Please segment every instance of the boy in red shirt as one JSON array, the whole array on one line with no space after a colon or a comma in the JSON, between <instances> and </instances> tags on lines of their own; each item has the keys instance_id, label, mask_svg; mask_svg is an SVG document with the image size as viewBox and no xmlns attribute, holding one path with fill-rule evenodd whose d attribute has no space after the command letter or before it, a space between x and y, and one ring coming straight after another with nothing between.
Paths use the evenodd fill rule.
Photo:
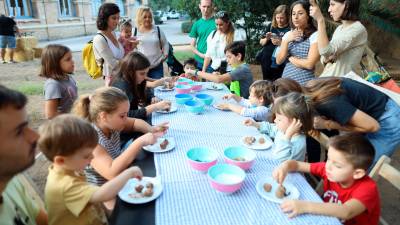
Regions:
<instances>
[{"instance_id":1,"label":"boy in red shirt","mask_svg":"<svg viewBox=\"0 0 400 225\"><path fill-rule=\"evenodd\" d=\"M379 220L380 212L380 201L376 183L368 176L367 172L373 161L375 152L373 146L364 136L356 134L345 134L330 138L329 142L328 157L327 162L312 163L308 163L290 160L283 163L273 172L273 176L281 185L284 180L288 172L292 172L296 171L303 172L307 172L322 178L324 186L323 203L311 202L299 200L289 200L285 201L281 204L281 208L285 213L289 213L289 217L293 217L300 214L307 213L320 214L329 216L333 216L345 221L345 225L362 225L366 224L373 225L377 225Z\"/></svg>"}]
</instances>

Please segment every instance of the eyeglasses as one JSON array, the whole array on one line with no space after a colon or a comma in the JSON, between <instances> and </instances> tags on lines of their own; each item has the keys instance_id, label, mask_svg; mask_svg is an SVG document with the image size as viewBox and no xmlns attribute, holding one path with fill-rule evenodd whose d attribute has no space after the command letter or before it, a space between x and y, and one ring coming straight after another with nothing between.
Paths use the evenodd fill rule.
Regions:
<instances>
[{"instance_id":1,"label":"eyeglasses","mask_svg":"<svg viewBox=\"0 0 400 225\"><path fill-rule=\"evenodd\" d=\"M225 11L220 11L216 13L215 16L216 18L220 18L223 19L221 18L228 19L229 19L229 16L227 12Z\"/></svg>"}]
</instances>

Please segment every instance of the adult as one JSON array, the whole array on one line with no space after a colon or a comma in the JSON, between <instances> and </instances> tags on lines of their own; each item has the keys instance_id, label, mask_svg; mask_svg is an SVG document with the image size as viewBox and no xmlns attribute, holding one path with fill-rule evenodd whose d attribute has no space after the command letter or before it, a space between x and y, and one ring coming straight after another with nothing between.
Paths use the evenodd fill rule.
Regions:
<instances>
[{"instance_id":1,"label":"adult","mask_svg":"<svg viewBox=\"0 0 400 225\"><path fill-rule=\"evenodd\" d=\"M19 173L30 167L34 162L38 134L28 126L28 120L25 108L28 99L21 93L9 89L0 85L0 177L0 220L2 225L27 224L25 225L43 224L47 224L47 216L44 210L39 207L28 193L21 181Z\"/></svg>"},{"instance_id":2,"label":"adult","mask_svg":"<svg viewBox=\"0 0 400 225\"><path fill-rule=\"evenodd\" d=\"M351 71L355 71L361 60L362 56L367 44L368 35L366 29L359 20L358 14L360 1L358 0L330 0L330 4L328 11L335 22L341 22L334 32L331 41L329 41L326 30L325 20L317 4L314 2L310 9L310 14L318 24L318 48L321 56L321 60L325 66L324 70L320 76L341 76Z\"/></svg>"},{"instance_id":3,"label":"adult","mask_svg":"<svg viewBox=\"0 0 400 225\"><path fill-rule=\"evenodd\" d=\"M135 20L136 26L134 34L139 42L137 46L137 50L146 56L150 62L150 69L147 76L152 79L159 79L164 76L163 63L168 57L169 48L169 44L163 31L157 26L153 26L153 15L151 9L148 7L140 7L137 11Z\"/></svg>"},{"instance_id":4,"label":"adult","mask_svg":"<svg viewBox=\"0 0 400 225\"><path fill-rule=\"evenodd\" d=\"M242 41L246 39L245 32L240 30L235 30L235 29L231 20L228 13L224 11L220 11L215 14L215 22L217 29L209 34L207 38L207 49L204 60L202 71L206 72L208 67L211 63L212 70L223 74L231 70L230 66L226 63L225 48L228 44L229 45L235 41Z\"/></svg>"},{"instance_id":5,"label":"adult","mask_svg":"<svg viewBox=\"0 0 400 225\"><path fill-rule=\"evenodd\" d=\"M0 46L1 56L0 63L6 63L5 59L6 49L8 49L9 53L10 59L9 63L15 63L14 58L14 51L16 47L16 38L15 34L17 33L19 36L19 30L17 26L15 21L10 17L6 17L3 13L1 16L0 14Z\"/></svg>"},{"instance_id":6,"label":"adult","mask_svg":"<svg viewBox=\"0 0 400 225\"><path fill-rule=\"evenodd\" d=\"M263 47L261 54L257 58L261 65L263 77L264 80L269 80L273 81L281 77L285 64L277 65L276 62L276 49L280 46L282 38L290 29L289 24L289 8L285 5L279 5L274 11L272 18L272 22L267 26L267 31L268 31L264 37L260 39L260 43Z\"/></svg>"},{"instance_id":7,"label":"adult","mask_svg":"<svg viewBox=\"0 0 400 225\"><path fill-rule=\"evenodd\" d=\"M214 20L213 15L214 12L213 7L213 0L201 0L199 6L201 13L202 17L193 24L189 37L192 38L190 45L193 53L195 54L195 59L197 63L197 69L202 70L206 51L207 51L207 38L212 31L216 29ZM212 72L211 67L207 67L207 72Z\"/></svg>"},{"instance_id":8,"label":"adult","mask_svg":"<svg viewBox=\"0 0 400 225\"><path fill-rule=\"evenodd\" d=\"M309 81L304 88L304 93L313 101L313 105L320 116L315 118L314 125L316 129L334 129L342 131L346 131L364 133L374 147L376 152L375 156L374 163L383 155L391 156L400 144L400 106L383 93L365 84L346 78L327 77Z\"/></svg>"},{"instance_id":9,"label":"adult","mask_svg":"<svg viewBox=\"0 0 400 225\"><path fill-rule=\"evenodd\" d=\"M100 6L97 18L96 23L98 30L98 35L93 38L94 54L97 62L102 65L103 69L102 71L105 82L105 86L109 86L112 78L112 73L113 69L117 66L119 61L124 55L124 49L121 43L117 39L116 35L114 31L117 27L119 23L120 15L120 11L117 5L113 3L105 3Z\"/></svg>"},{"instance_id":10,"label":"adult","mask_svg":"<svg viewBox=\"0 0 400 225\"><path fill-rule=\"evenodd\" d=\"M147 83L146 79L150 66L149 60L140 52L131 52L126 56L124 57L115 73L115 78L112 83L112 86L122 90L128 97L130 105L128 113L128 117L142 119L151 122L151 113L160 110L166 110L170 108L171 104L169 101L159 100L151 92L147 91L146 83ZM121 134L121 142L122 144L133 138L137 137L140 133L134 133L130 132Z\"/></svg>"},{"instance_id":11,"label":"adult","mask_svg":"<svg viewBox=\"0 0 400 225\"><path fill-rule=\"evenodd\" d=\"M284 78L289 78L294 80L303 85L308 81L314 78L314 68L319 58L317 42L317 34L315 26L313 25L313 21L309 14L310 10L309 11L310 5L308 0L300 0L292 3L290 10L290 25L292 30L286 33L282 39L281 45L278 53L276 59L277 64L281 64L287 61L282 76Z\"/></svg>"}]
</instances>

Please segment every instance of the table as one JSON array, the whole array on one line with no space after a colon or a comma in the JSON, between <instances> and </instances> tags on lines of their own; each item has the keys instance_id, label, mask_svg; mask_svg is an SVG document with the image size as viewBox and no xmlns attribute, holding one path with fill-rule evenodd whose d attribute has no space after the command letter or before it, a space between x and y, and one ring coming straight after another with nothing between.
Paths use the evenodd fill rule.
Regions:
<instances>
[{"instance_id":1,"label":"table","mask_svg":"<svg viewBox=\"0 0 400 225\"><path fill-rule=\"evenodd\" d=\"M241 189L230 195L219 193L212 188L208 182L207 175L193 170L186 161L185 155L187 150L193 147L210 147L219 153L218 163L223 163L223 149L229 146L240 145L240 137L247 135L255 135L259 133L255 128L244 126L242 122L244 118L232 112L222 112L208 105L203 114L195 115L186 111L184 106L178 105L178 111L170 114L153 114L152 119L155 125L165 121L170 121L170 128L166 136L174 137L177 144L176 148L169 152L154 155L154 163L156 174L161 180L164 189L162 195L154 202L144 206L140 211L153 212L153 218L146 217L146 222L137 224L154 224L159 225L182 224L188 225L221 224L249 225L262 224L341 224L336 218L312 215L302 215L290 220L281 211L278 204L264 200L256 192L255 185L258 180L266 176L270 176L274 168L278 165L277 161L272 160L271 151L257 151L256 161L251 169L246 172L246 178ZM141 206L131 206L118 202L114 216L116 224L127 224L136 222L140 217L137 210ZM301 174L289 174L287 178L298 188L301 194L299 199L304 199L321 202L320 198ZM216 102L221 101L221 97L229 91L220 91L204 90L204 86L202 93L212 94ZM156 91L155 94L162 99L169 99L174 103L175 92L162 92Z\"/></svg>"}]
</instances>

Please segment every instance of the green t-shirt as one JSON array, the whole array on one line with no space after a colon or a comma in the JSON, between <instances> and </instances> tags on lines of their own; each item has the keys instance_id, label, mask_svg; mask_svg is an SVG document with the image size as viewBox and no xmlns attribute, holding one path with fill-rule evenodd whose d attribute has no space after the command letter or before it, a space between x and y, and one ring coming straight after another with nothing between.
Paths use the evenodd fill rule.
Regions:
<instances>
[{"instance_id":1,"label":"green t-shirt","mask_svg":"<svg viewBox=\"0 0 400 225\"><path fill-rule=\"evenodd\" d=\"M207 49L207 38L212 31L216 29L215 20L213 17L206 20L202 18L195 22L192 27L189 37L197 39L196 40L196 47L198 51L204 54L206 53ZM200 57L196 54L195 57L196 61L203 63L204 59Z\"/></svg>"},{"instance_id":2,"label":"green t-shirt","mask_svg":"<svg viewBox=\"0 0 400 225\"><path fill-rule=\"evenodd\" d=\"M0 206L0 220L2 225L11 225L18 224L35 225L36 223L36 218L38 214L40 209L36 204L34 199L25 188L17 175L7 184L6 190L2 194L3 198L3 202Z\"/></svg>"}]
</instances>

